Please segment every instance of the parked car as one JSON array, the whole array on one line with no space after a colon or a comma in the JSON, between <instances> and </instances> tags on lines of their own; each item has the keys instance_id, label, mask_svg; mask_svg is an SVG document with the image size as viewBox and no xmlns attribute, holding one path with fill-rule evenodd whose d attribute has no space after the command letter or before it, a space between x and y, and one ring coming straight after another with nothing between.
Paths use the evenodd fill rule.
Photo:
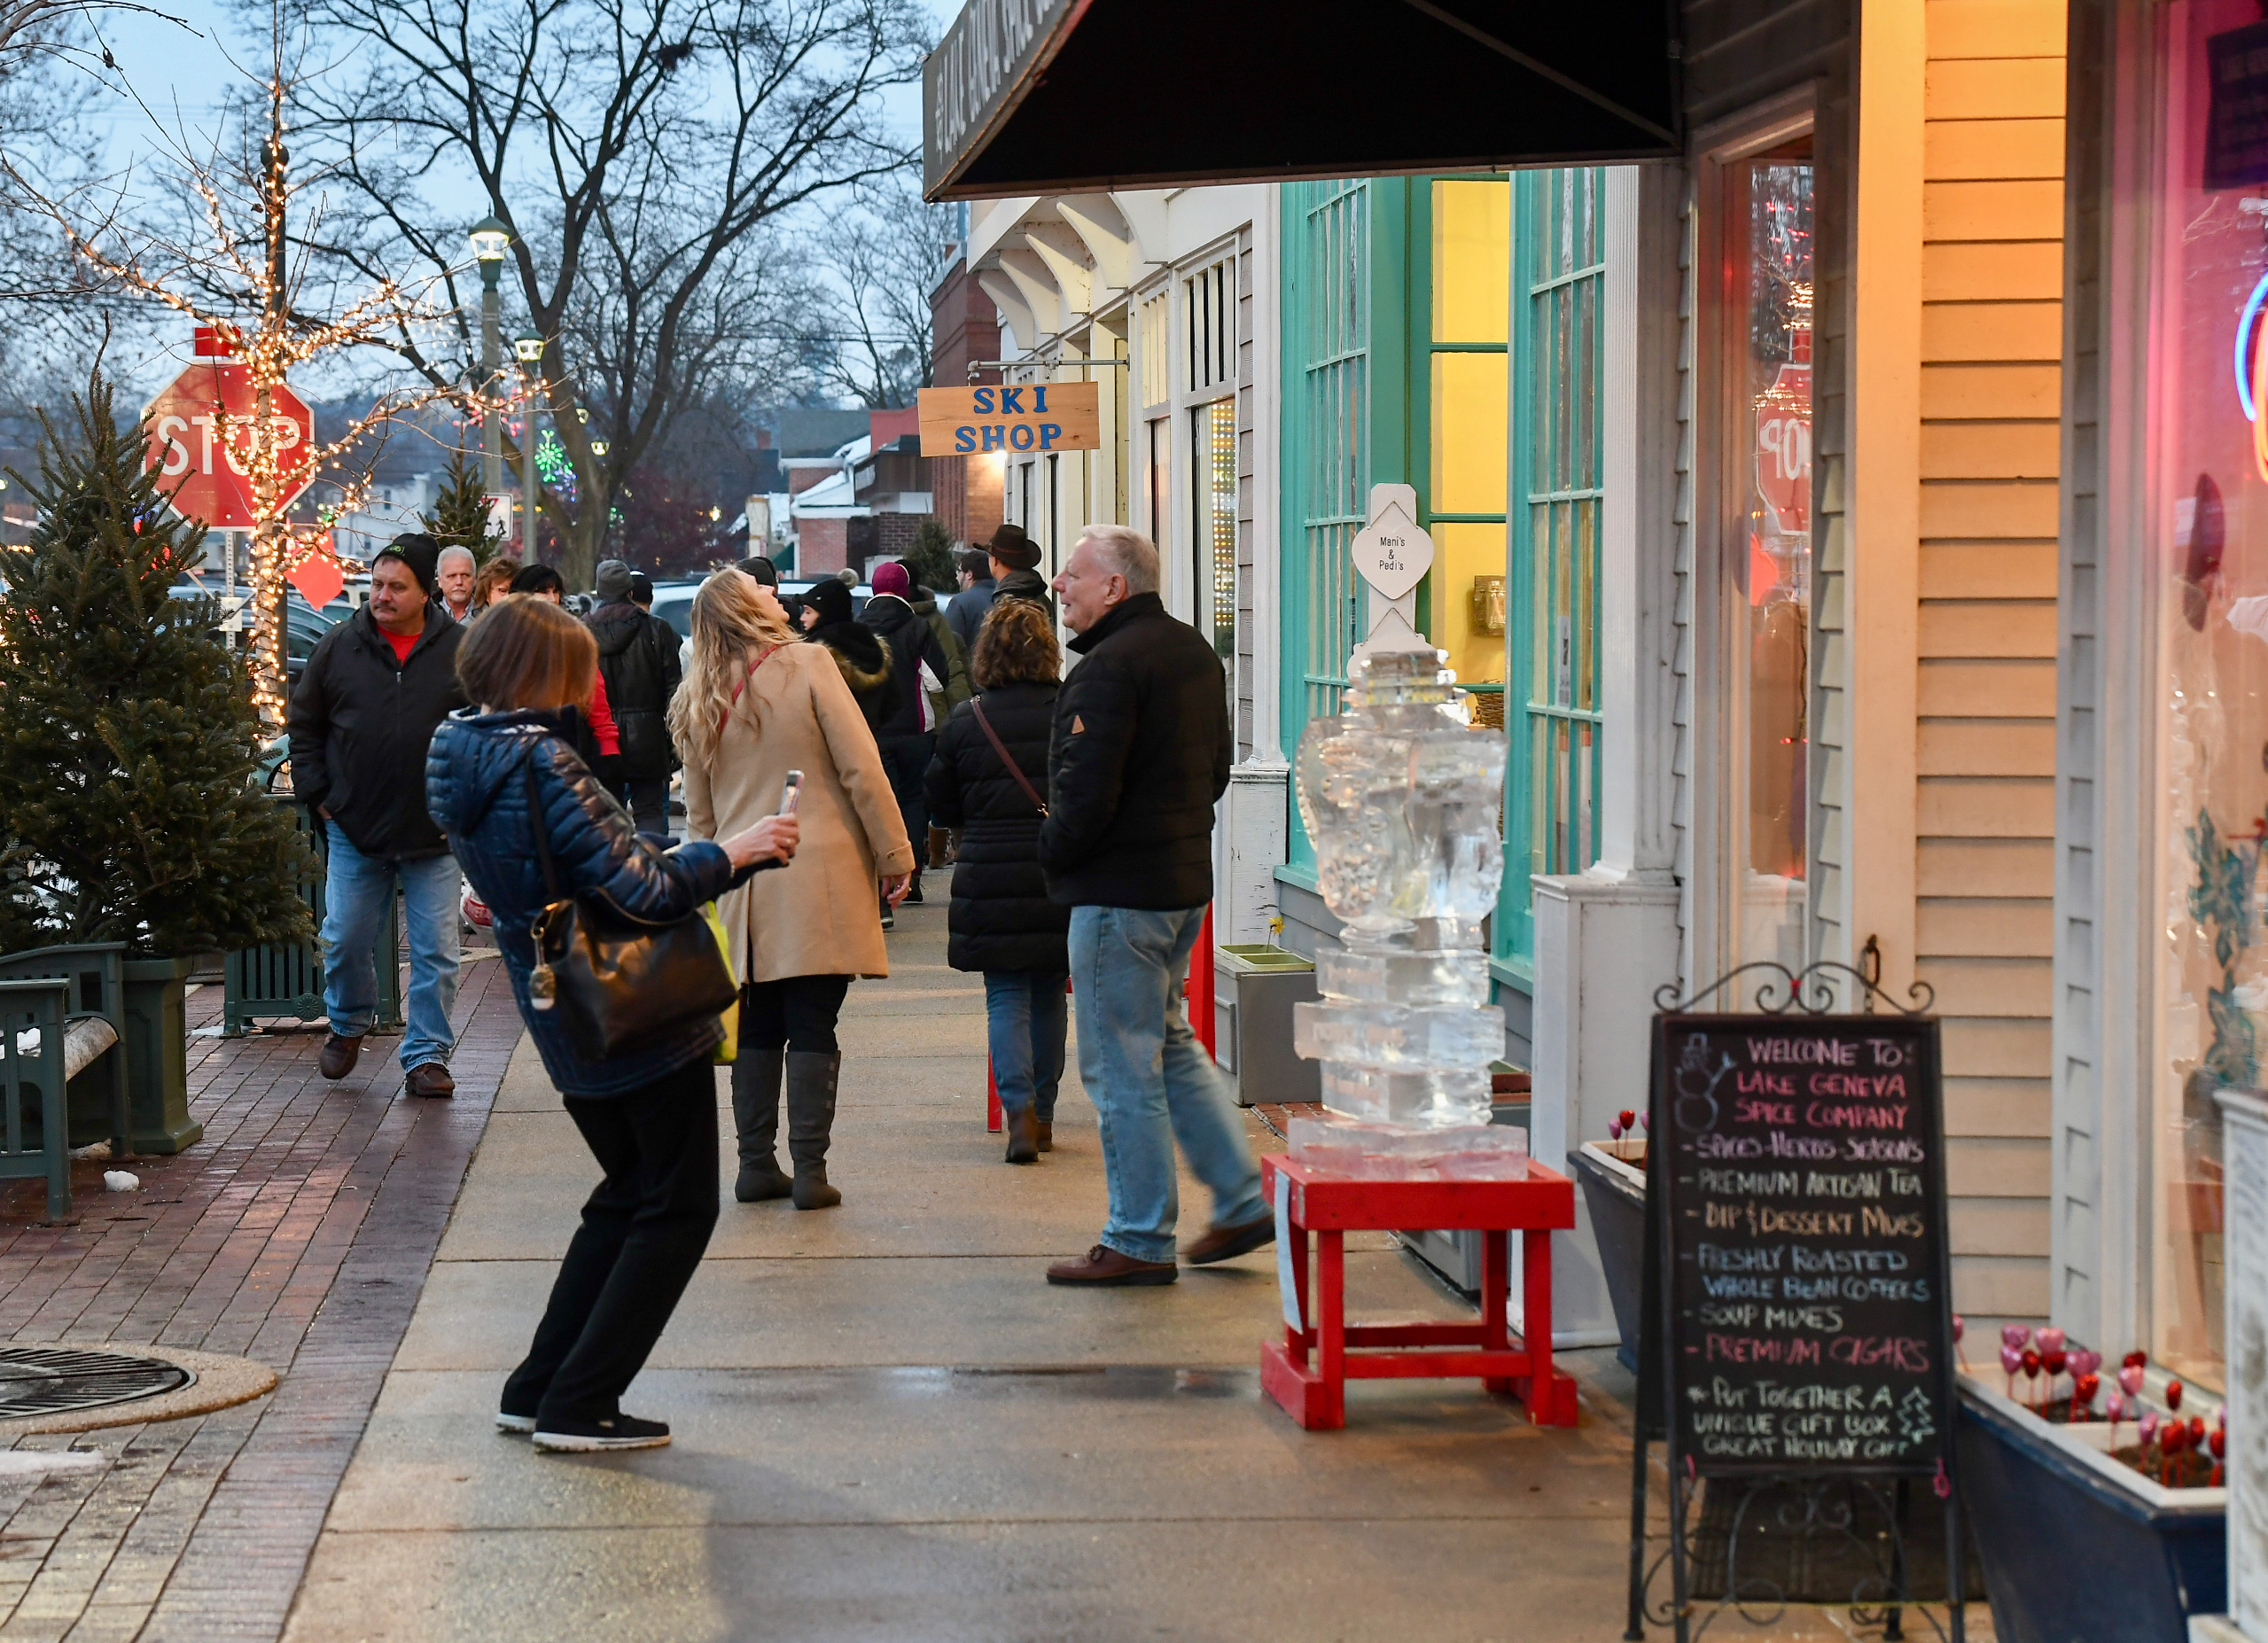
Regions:
<instances>
[{"instance_id":1,"label":"parked car","mask_svg":"<svg viewBox=\"0 0 2268 1643\"><path fill-rule=\"evenodd\" d=\"M682 641L690 639L690 607L700 581L682 580L656 583L651 613L668 622ZM783 580L778 591L784 599L807 591L816 583L811 579ZM854 615L861 611L873 592L870 587L861 583L852 589Z\"/></svg>"}]
</instances>

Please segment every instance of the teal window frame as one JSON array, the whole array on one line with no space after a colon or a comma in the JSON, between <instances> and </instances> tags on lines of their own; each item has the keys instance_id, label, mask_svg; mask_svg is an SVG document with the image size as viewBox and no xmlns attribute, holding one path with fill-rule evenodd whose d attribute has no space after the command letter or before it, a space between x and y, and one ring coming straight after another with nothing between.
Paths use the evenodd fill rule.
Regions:
<instances>
[{"instance_id":1,"label":"teal window frame","mask_svg":"<svg viewBox=\"0 0 2268 1643\"><path fill-rule=\"evenodd\" d=\"M1600 694L1600 532L1604 510L1602 382L1604 362L1604 169L1552 169L1516 173L1511 221L1514 292L1510 494L1521 500L1508 537L1507 774L1504 879L1493 926L1493 957L1513 974L1531 974L1534 938L1531 875L1580 872L1597 860L1601 842L1600 755L1606 733ZM1588 795L1587 829L1534 829L1538 799L1552 813L1561 797ZM1569 218L1570 184L1588 175L1588 243L1574 245ZM1555 667L1539 671L1539 654L1556 649L1559 617L1568 618L1572 655L1563 690ZM1577 371L1588 374L1588 424L1578 430L1570 389ZM1538 599L1539 582L1582 592L1564 607ZM1538 744L1564 730L1567 749L1539 759ZM1574 337L1554 323L1563 316L1576 322ZM1587 300L1587 348L1579 334ZM1563 528L1587 515L1587 531Z\"/></svg>"}]
</instances>

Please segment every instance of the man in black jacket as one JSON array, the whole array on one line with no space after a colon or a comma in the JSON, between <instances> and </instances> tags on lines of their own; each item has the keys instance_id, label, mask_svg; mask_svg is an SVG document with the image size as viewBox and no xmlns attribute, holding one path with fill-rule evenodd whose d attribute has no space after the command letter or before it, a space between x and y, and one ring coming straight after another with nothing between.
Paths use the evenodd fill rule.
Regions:
<instances>
[{"instance_id":1,"label":"man in black jacket","mask_svg":"<svg viewBox=\"0 0 2268 1643\"><path fill-rule=\"evenodd\" d=\"M1081 1079L1100 1116L1111 1216L1099 1241L1084 1257L1049 1266L1050 1283L1093 1285L1164 1284L1175 1281L1176 1137L1216 1202L1213 1226L1183 1253L1194 1265L1230 1258L1273 1240L1274 1225L1234 1102L1178 1005L1180 987L1211 899L1213 807L1229 783L1231 741L1222 666L1204 637L1165 612L1158 596L1158 555L1146 538L1122 526L1087 526L1054 585L1082 661L1072 670L1056 701L1050 750L1048 806L1038 845L1051 899L1072 906L1069 940Z\"/></svg>"},{"instance_id":2,"label":"man in black jacket","mask_svg":"<svg viewBox=\"0 0 2268 1643\"><path fill-rule=\"evenodd\" d=\"M668 836L667 798L669 778L677 763L666 718L667 706L682 679L675 633L633 601L633 573L623 561L609 560L598 565L595 583L600 604L586 620L599 645L598 666L617 731L620 751L618 770L609 788L631 814L640 832Z\"/></svg>"},{"instance_id":3,"label":"man in black jacket","mask_svg":"<svg viewBox=\"0 0 2268 1643\"><path fill-rule=\"evenodd\" d=\"M353 1070L377 1010L376 948L399 881L403 893L411 969L400 1059L410 1094L450 1096L451 1012L456 990L460 876L446 839L425 809L425 767L432 735L446 713L467 705L456 675L456 653L464 630L433 597L440 546L426 534L399 536L371 561L370 601L319 641L290 700L288 723L294 791L319 821L328 845L325 915L321 934L330 1035L321 1053L320 1071L334 1081Z\"/></svg>"}]
</instances>

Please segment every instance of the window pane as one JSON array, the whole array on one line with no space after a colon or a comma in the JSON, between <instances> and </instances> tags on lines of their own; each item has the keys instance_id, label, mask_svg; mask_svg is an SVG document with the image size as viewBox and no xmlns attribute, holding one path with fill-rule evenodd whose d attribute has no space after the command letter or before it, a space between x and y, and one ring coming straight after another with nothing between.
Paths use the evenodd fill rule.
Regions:
<instances>
[{"instance_id":1,"label":"window pane","mask_svg":"<svg viewBox=\"0 0 2268 1643\"><path fill-rule=\"evenodd\" d=\"M1431 448L1431 512L1501 514L1506 509L1506 464L1508 432L1507 356L1500 353L1438 353L1432 355Z\"/></svg>"},{"instance_id":2,"label":"window pane","mask_svg":"<svg viewBox=\"0 0 2268 1643\"><path fill-rule=\"evenodd\" d=\"M1432 339L1442 342L1506 342L1508 319L1508 244L1510 183L1508 179L1435 182L1432 185Z\"/></svg>"},{"instance_id":3,"label":"window pane","mask_svg":"<svg viewBox=\"0 0 2268 1643\"><path fill-rule=\"evenodd\" d=\"M1437 522L1430 528L1437 552L1433 585L1438 592L1432 637L1446 652L1461 684L1504 682L1506 640L1505 527L1500 524ZM1500 691L1476 705L1491 724L1501 723Z\"/></svg>"},{"instance_id":4,"label":"window pane","mask_svg":"<svg viewBox=\"0 0 2268 1643\"><path fill-rule=\"evenodd\" d=\"M1218 655L1228 659L1235 654L1236 578L1236 439L1234 401L1221 399L1191 412L1195 520L1192 545L1197 626L1211 634Z\"/></svg>"}]
</instances>

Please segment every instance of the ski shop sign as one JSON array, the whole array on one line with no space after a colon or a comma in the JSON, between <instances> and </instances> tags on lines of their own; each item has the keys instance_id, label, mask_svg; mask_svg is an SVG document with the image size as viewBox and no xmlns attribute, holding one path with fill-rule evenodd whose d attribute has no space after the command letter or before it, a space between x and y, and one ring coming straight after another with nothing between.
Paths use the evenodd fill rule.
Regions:
<instances>
[{"instance_id":1,"label":"ski shop sign","mask_svg":"<svg viewBox=\"0 0 2268 1643\"><path fill-rule=\"evenodd\" d=\"M918 394L919 435L924 456L1028 455L1100 448L1100 384L1088 382L922 389Z\"/></svg>"}]
</instances>

